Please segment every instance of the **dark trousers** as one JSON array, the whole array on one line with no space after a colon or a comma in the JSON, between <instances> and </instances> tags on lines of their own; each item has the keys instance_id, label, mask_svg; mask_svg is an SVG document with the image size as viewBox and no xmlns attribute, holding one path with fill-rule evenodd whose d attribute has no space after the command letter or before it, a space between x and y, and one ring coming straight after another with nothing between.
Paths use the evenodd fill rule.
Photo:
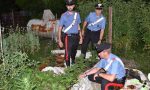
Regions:
<instances>
[{"instance_id":1,"label":"dark trousers","mask_svg":"<svg viewBox=\"0 0 150 90\"><path fill-rule=\"evenodd\" d=\"M90 74L92 75L88 75L88 79L93 82L95 82L101 84L101 90L105 90L105 86L109 83L111 82L105 79L100 77L96 77L94 81L94 74ZM115 83L124 84L125 82L125 77L124 77L120 80L114 80L113 83ZM110 88L109 89L109 90L113 90L113 87L112 87Z\"/></svg>"},{"instance_id":2,"label":"dark trousers","mask_svg":"<svg viewBox=\"0 0 150 90\"><path fill-rule=\"evenodd\" d=\"M76 63L75 62L75 58L77 51L79 40L79 34L68 34L70 35L66 34L63 33L62 36L64 37L62 39L64 40L62 40L64 43L65 48L64 46L65 50L65 58L67 66L70 66L70 57L72 60L72 64Z\"/></svg>"},{"instance_id":3,"label":"dark trousers","mask_svg":"<svg viewBox=\"0 0 150 90\"><path fill-rule=\"evenodd\" d=\"M91 41L92 47L94 49L93 47L95 43L96 44L99 40L100 34L100 30L98 31L92 31L87 29L85 33L85 34L83 42L81 49L81 53L85 55L87 51L88 45Z\"/></svg>"},{"instance_id":4,"label":"dark trousers","mask_svg":"<svg viewBox=\"0 0 150 90\"><path fill-rule=\"evenodd\" d=\"M96 77L94 81L94 74L92 74L88 76L88 79L93 82L95 82L101 84L101 90L105 90L105 86L109 83L109 81L100 77Z\"/></svg>"}]
</instances>

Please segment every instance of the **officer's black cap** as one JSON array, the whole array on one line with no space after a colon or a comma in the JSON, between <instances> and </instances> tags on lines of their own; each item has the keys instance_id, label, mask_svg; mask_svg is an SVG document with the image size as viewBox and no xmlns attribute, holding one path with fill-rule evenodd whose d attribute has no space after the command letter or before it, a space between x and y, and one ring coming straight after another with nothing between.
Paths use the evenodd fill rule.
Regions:
<instances>
[{"instance_id":1,"label":"officer's black cap","mask_svg":"<svg viewBox=\"0 0 150 90\"><path fill-rule=\"evenodd\" d=\"M111 44L107 43L103 43L99 45L98 43L96 46L97 53L99 53L103 51L111 48Z\"/></svg>"},{"instance_id":2,"label":"officer's black cap","mask_svg":"<svg viewBox=\"0 0 150 90\"><path fill-rule=\"evenodd\" d=\"M75 1L73 0L66 0L66 5L74 5L75 3Z\"/></svg>"},{"instance_id":3,"label":"officer's black cap","mask_svg":"<svg viewBox=\"0 0 150 90\"><path fill-rule=\"evenodd\" d=\"M104 7L103 4L99 3L97 3L96 5L95 3L95 8L98 9L102 9Z\"/></svg>"}]
</instances>

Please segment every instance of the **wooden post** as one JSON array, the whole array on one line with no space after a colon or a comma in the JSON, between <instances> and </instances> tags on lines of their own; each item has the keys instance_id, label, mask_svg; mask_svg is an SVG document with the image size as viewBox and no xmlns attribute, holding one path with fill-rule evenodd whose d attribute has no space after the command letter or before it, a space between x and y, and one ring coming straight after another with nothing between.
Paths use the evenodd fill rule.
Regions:
<instances>
[{"instance_id":1,"label":"wooden post","mask_svg":"<svg viewBox=\"0 0 150 90\"><path fill-rule=\"evenodd\" d=\"M0 47L1 53L3 53L2 50L3 52L2 43L2 33L1 35L2 30L1 23L0 24Z\"/></svg>"},{"instance_id":2,"label":"wooden post","mask_svg":"<svg viewBox=\"0 0 150 90\"><path fill-rule=\"evenodd\" d=\"M2 67L5 69L4 57L3 44L2 36L2 32L1 21L0 24L0 51L2 56L1 56L3 63L4 66Z\"/></svg>"},{"instance_id":3,"label":"wooden post","mask_svg":"<svg viewBox=\"0 0 150 90\"><path fill-rule=\"evenodd\" d=\"M12 9L12 21L13 27L15 24L14 17L14 13Z\"/></svg>"},{"instance_id":4,"label":"wooden post","mask_svg":"<svg viewBox=\"0 0 150 90\"><path fill-rule=\"evenodd\" d=\"M109 43L112 44L112 7L109 7L109 30L108 35Z\"/></svg>"}]
</instances>

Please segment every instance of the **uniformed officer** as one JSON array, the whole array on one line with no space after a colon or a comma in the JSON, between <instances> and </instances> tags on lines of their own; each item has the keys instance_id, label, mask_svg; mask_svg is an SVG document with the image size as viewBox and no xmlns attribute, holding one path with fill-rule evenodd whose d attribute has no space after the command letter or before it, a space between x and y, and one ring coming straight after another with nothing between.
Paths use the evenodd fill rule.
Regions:
<instances>
[{"instance_id":1,"label":"uniformed officer","mask_svg":"<svg viewBox=\"0 0 150 90\"><path fill-rule=\"evenodd\" d=\"M103 5L99 3L95 5L95 12L91 12L86 18L83 24L82 33L82 34L84 38L81 50L81 52L84 58L85 58L87 49L88 47L89 42L91 41L92 45L93 47L94 45L92 44L96 44L96 43L100 44L103 38L104 31L105 27L106 20L104 16L102 14ZM86 26L87 28L85 32L85 30Z\"/></svg>"},{"instance_id":2,"label":"uniformed officer","mask_svg":"<svg viewBox=\"0 0 150 90\"><path fill-rule=\"evenodd\" d=\"M125 68L123 63L120 58L115 55L111 53L110 54L110 49L111 45L109 43L105 43L103 44L97 45L96 47L98 54L101 59L95 66L95 67L90 70L89 70L84 73L80 75L80 79L81 78L88 76L88 79L91 81L96 82L101 84L101 90L106 90L104 89L106 85L107 84L111 82L119 83L124 84L125 80Z\"/></svg>"},{"instance_id":3,"label":"uniformed officer","mask_svg":"<svg viewBox=\"0 0 150 90\"><path fill-rule=\"evenodd\" d=\"M60 19L59 25L58 36L58 43L61 48L64 47L65 49L65 61L67 62L65 62L67 66L70 66L70 63L74 64L75 62L75 58L79 42L82 42L82 36L80 28L80 25L79 25L81 22L79 13L78 13L74 11L73 10L75 6L75 2L72 0L67 0L66 2L66 6L68 10L63 14L62 15ZM71 59L72 62L70 62L70 57Z\"/></svg>"}]
</instances>

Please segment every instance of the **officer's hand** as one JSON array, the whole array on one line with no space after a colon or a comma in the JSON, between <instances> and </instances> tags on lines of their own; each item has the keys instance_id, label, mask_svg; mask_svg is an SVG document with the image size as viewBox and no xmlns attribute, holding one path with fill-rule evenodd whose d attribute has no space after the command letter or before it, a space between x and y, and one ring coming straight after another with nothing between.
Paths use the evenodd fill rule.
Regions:
<instances>
[{"instance_id":1,"label":"officer's hand","mask_svg":"<svg viewBox=\"0 0 150 90\"><path fill-rule=\"evenodd\" d=\"M82 44L83 43L83 39L81 38L80 37L79 44Z\"/></svg>"},{"instance_id":2,"label":"officer's hand","mask_svg":"<svg viewBox=\"0 0 150 90\"><path fill-rule=\"evenodd\" d=\"M57 42L59 43L58 44L61 49L63 46L63 44L61 40Z\"/></svg>"},{"instance_id":3,"label":"officer's hand","mask_svg":"<svg viewBox=\"0 0 150 90\"><path fill-rule=\"evenodd\" d=\"M82 30L82 36L84 39L84 30Z\"/></svg>"},{"instance_id":4,"label":"officer's hand","mask_svg":"<svg viewBox=\"0 0 150 90\"><path fill-rule=\"evenodd\" d=\"M86 74L84 73L82 74L81 75L80 73L79 78L83 79L82 78L86 77Z\"/></svg>"},{"instance_id":5,"label":"officer's hand","mask_svg":"<svg viewBox=\"0 0 150 90\"><path fill-rule=\"evenodd\" d=\"M101 44L101 40L99 40L97 44L101 45L99 44Z\"/></svg>"},{"instance_id":6,"label":"officer's hand","mask_svg":"<svg viewBox=\"0 0 150 90\"><path fill-rule=\"evenodd\" d=\"M96 77L98 77L98 74L95 74L93 78L94 78L95 81Z\"/></svg>"}]
</instances>

